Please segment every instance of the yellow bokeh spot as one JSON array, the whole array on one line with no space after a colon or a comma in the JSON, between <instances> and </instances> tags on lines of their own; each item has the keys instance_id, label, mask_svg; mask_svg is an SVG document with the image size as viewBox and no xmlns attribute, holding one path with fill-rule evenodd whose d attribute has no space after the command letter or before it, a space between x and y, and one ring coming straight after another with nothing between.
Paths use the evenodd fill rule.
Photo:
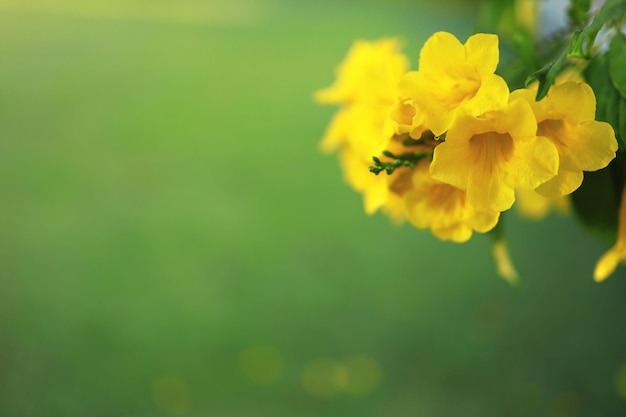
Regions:
<instances>
[{"instance_id":1,"label":"yellow bokeh spot","mask_svg":"<svg viewBox=\"0 0 626 417\"><path fill-rule=\"evenodd\" d=\"M364 355L359 355L348 358L343 364L347 374L347 383L343 387L346 392L355 395L364 395L370 392L379 384L381 377L381 369L377 362L373 359Z\"/></svg>"},{"instance_id":2,"label":"yellow bokeh spot","mask_svg":"<svg viewBox=\"0 0 626 417\"><path fill-rule=\"evenodd\" d=\"M322 398L329 398L340 392L347 383L348 377L346 370L338 361L326 358L321 358L307 364L301 375L301 383L306 392L315 397Z\"/></svg>"},{"instance_id":3,"label":"yellow bokeh spot","mask_svg":"<svg viewBox=\"0 0 626 417\"><path fill-rule=\"evenodd\" d=\"M571 392L566 392L559 395L553 399L550 405L549 413L549 417L574 417L578 415L580 408L580 401L579 397L575 394Z\"/></svg>"},{"instance_id":4,"label":"yellow bokeh spot","mask_svg":"<svg viewBox=\"0 0 626 417\"><path fill-rule=\"evenodd\" d=\"M619 368L619 369L615 377L615 389L618 396L626 400L626 363Z\"/></svg>"},{"instance_id":5,"label":"yellow bokeh spot","mask_svg":"<svg viewBox=\"0 0 626 417\"><path fill-rule=\"evenodd\" d=\"M536 221L544 219L550 211L554 211L560 214L566 214L570 212L571 208L571 204L569 196L565 196L556 198L545 197L534 190L519 188L516 191L516 201L515 205L518 211L527 219Z\"/></svg>"},{"instance_id":6,"label":"yellow bokeh spot","mask_svg":"<svg viewBox=\"0 0 626 417\"><path fill-rule=\"evenodd\" d=\"M321 358L311 362L305 367L301 375L301 380L303 387L310 395L320 398L329 398L343 392L354 395L364 395L369 393L379 384L381 376L381 369L377 362L373 359L364 355L355 355L342 362L327 358Z\"/></svg>"},{"instance_id":7,"label":"yellow bokeh spot","mask_svg":"<svg viewBox=\"0 0 626 417\"><path fill-rule=\"evenodd\" d=\"M164 412L171 415L181 415L189 411L191 404L191 395L187 384L179 378L175 377L162 377L152 382L152 393L153 399L157 407Z\"/></svg>"},{"instance_id":8,"label":"yellow bokeh spot","mask_svg":"<svg viewBox=\"0 0 626 417\"><path fill-rule=\"evenodd\" d=\"M282 376L284 365L283 359L277 350L268 346L253 346L242 351L239 356L238 361L239 368L242 374L251 382L257 385L265 386L273 384Z\"/></svg>"}]
</instances>

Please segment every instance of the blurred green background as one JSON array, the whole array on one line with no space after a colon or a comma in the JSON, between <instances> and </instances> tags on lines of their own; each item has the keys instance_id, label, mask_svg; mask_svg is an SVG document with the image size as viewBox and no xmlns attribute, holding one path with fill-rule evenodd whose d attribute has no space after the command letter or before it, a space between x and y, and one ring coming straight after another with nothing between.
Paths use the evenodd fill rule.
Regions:
<instances>
[{"instance_id":1,"label":"blurred green background","mask_svg":"<svg viewBox=\"0 0 626 417\"><path fill-rule=\"evenodd\" d=\"M474 23L475 5L457 1L425 5L402 1L291 2L278 0L156 1L1 0L0 19L0 415L9 417L72 416L142 417L153 416L376 416L463 417L544 416L626 416L626 276L624 268L603 284L592 283L593 265L605 248L592 240L572 218L552 217L541 223L530 223L510 215L507 227L511 250L523 278L522 288L512 288L496 276L489 254L489 237L477 236L464 245L444 243L409 226L395 227L383 215L365 216L360 197L343 183L336 158L319 154L317 145L335 109L314 104L312 92L333 82L333 72L354 39L399 35L405 38L415 66L421 43L435 30L448 30L465 39Z\"/></svg>"}]
</instances>

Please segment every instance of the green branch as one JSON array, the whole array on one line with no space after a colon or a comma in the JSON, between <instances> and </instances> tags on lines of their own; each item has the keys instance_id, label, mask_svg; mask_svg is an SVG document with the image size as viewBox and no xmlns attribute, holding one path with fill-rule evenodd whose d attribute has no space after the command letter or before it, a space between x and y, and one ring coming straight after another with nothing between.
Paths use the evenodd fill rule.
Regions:
<instances>
[{"instance_id":1,"label":"green branch","mask_svg":"<svg viewBox=\"0 0 626 417\"><path fill-rule=\"evenodd\" d=\"M607 0L589 25L585 29L575 32L572 39L565 50L559 55L555 61L551 62L539 70L527 77L525 84L527 86L534 81L538 81L539 85L536 97L537 102L547 95L549 89L554 83L556 76L566 68L573 58L589 59L591 56L592 48L598 33L606 24L613 24L622 20L626 14L626 0Z\"/></svg>"},{"instance_id":2,"label":"green branch","mask_svg":"<svg viewBox=\"0 0 626 417\"><path fill-rule=\"evenodd\" d=\"M404 153L396 155L389 151L383 151L383 155L394 160L390 162L383 162L377 156L372 157L375 165L369 167L369 171L377 175L384 171L390 176L397 168L403 167L414 168L419 161L427 155L422 149L411 153Z\"/></svg>"}]
</instances>

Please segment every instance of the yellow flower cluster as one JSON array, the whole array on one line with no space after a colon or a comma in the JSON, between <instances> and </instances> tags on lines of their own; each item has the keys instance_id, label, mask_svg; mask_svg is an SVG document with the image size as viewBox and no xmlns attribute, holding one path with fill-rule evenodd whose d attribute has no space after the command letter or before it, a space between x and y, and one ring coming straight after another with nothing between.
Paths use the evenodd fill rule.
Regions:
<instances>
[{"instance_id":1,"label":"yellow flower cluster","mask_svg":"<svg viewBox=\"0 0 626 417\"><path fill-rule=\"evenodd\" d=\"M364 195L365 209L370 214L381 208L396 219L407 219L418 228L429 229L440 239L462 242L468 240L474 231L487 232L497 225L500 213L511 208L519 194L538 193L551 199L569 195L581 185L584 172L605 168L616 155L617 143L613 129L608 123L595 121L595 95L585 82L567 81L554 85L546 97L539 102L535 101L536 91L531 88L510 92L506 81L495 73L499 60L497 35L479 34L471 36L464 45L450 33L437 32L427 40L420 53L418 71L408 71L408 59L401 53L399 41L392 39L356 43L340 67L334 85L317 93L317 101L341 106L331 123L322 142L322 148L327 151L339 150L342 167L348 183ZM385 169L387 174L375 175ZM374 164L384 167L376 170Z\"/></svg>"}]
</instances>

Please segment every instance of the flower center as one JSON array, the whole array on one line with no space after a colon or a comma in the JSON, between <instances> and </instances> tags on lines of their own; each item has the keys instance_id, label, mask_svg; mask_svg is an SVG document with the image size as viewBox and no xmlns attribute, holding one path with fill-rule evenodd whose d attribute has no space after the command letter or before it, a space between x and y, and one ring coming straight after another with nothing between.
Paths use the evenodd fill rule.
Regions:
<instances>
[{"instance_id":1,"label":"flower center","mask_svg":"<svg viewBox=\"0 0 626 417\"><path fill-rule=\"evenodd\" d=\"M564 132L564 124L563 120L546 119L538 124L537 136L544 136L551 140L558 147L567 147L567 141L563 134Z\"/></svg>"},{"instance_id":2,"label":"flower center","mask_svg":"<svg viewBox=\"0 0 626 417\"><path fill-rule=\"evenodd\" d=\"M446 103L447 110L452 110L460 106L464 102L474 97L480 87L480 81L472 78L459 78L461 79L450 78L442 87L439 94L440 100Z\"/></svg>"},{"instance_id":3,"label":"flower center","mask_svg":"<svg viewBox=\"0 0 626 417\"><path fill-rule=\"evenodd\" d=\"M461 190L453 186L447 184L441 183L432 186L429 193L429 199L431 206L439 208L442 212L449 213L455 213L461 207L464 205L465 193Z\"/></svg>"},{"instance_id":4,"label":"flower center","mask_svg":"<svg viewBox=\"0 0 626 417\"><path fill-rule=\"evenodd\" d=\"M508 133L488 132L474 135L470 140L470 145L471 153L474 157L474 162L482 166L485 171L491 173L501 164L506 163L512 156L514 148L513 139Z\"/></svg>"}]
</instances>

